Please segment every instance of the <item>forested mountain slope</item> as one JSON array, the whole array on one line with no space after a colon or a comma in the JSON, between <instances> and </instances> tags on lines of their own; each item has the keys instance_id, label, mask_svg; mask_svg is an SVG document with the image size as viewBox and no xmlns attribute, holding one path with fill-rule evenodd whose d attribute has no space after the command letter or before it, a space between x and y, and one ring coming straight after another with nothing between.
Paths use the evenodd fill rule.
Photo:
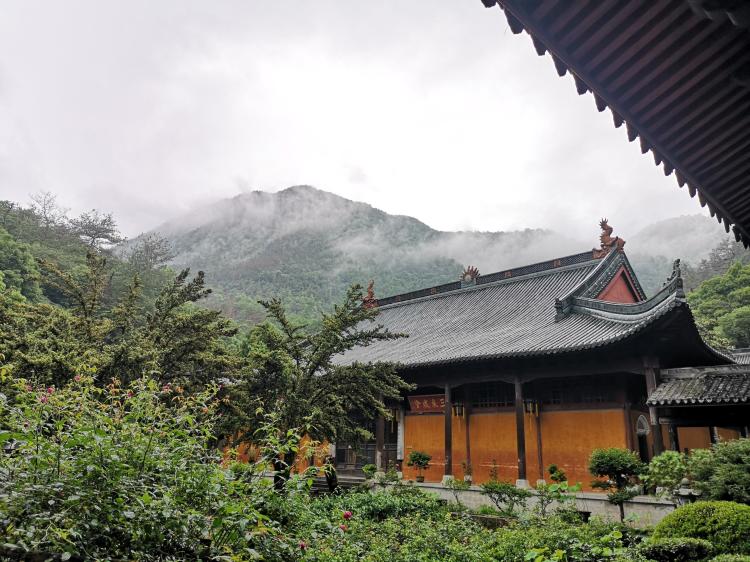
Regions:
<instances>
[{"instance_id":1,"label":"forested mountain slope","mask_svg":"<svg viewBox=\"0 0 750 562\"><path fill-rule=\"evenodd\" d=\"M581 246L550 231L538 229L508 232L440 232L411 217L390 215L367 204L356 202L307 186L295 186L276 193L254 192L228 199L160 226L155 230L172 242L175 266L205 269L216 291L212 301L234 317L253 322L263 315L255 301L276 296L283 299L292 313L305 318L313 317L339 299L349 285L374 280L377 296L383 296L456 280L466 265L474 265L486 273L502 268L545 259L580 250Z\"/></svg>"}]
</instances>

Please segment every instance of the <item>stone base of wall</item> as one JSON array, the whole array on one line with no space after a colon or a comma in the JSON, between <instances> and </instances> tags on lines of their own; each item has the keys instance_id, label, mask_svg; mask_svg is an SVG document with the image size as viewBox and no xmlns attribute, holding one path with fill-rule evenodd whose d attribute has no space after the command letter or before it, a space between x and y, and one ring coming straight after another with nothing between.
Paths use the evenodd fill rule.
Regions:
<instances>
[{"instance_id":1,"label":"stone base of wall","mask_svg":"<svg viewBox=\"0 0 750 562\"><path fill-rule=\"evenodd\" d=\"M651 527L676 508L674 504L663 499L652 496L637 496L631 500L625 503L625 517L632 520L631 525L641 528ZM576 509L607 520L619 521L619 511L617 506L610 504L607 500L606 494L593 492L578 492L576 496ZM461 503L468 508L476 509L482 506L494 507L491 501L482 494L480 486L471 486L471 489L459 493ZM454 502L453 493L440 484L432 483L414 483L414 485L428 492L436 493L440 498ZM537 498L532 497L527 504L530 509L534 507Z\"/></svg>"}]
</instances>

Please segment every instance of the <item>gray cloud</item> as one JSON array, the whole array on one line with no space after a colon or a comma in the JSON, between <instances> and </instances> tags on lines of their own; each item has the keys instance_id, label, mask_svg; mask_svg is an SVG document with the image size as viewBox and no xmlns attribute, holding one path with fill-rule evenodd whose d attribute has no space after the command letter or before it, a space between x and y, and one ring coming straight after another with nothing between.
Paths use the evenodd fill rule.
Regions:
<instances>
[{"instance_id":1,"label":"gray cloud","mask_svg":"<svg viewBox=\"0 0 750 562\"><path fill-rule=\"evenodd\" d=\"M295 184L311 184L355 200L363 200L392 213L413 215L436 229L504 230L547 226L586 239L604 214L624 237L656 219L696 212L698 206L612 125L609 113L597 114L591 95L579 97L569 77L558 79L549 57L537 57L527 36L512 36L499 9L485 10L479 1L432 0L365 2L287 0L272 2L173 0L160 2L75 0L53 4L33 1L0 4L0 197L24 201L32 191L50 190L75 211L93 206L115 212L127 234L133 235L208 201L258 189L274 191Z\"/></svg>"}]
</instances>

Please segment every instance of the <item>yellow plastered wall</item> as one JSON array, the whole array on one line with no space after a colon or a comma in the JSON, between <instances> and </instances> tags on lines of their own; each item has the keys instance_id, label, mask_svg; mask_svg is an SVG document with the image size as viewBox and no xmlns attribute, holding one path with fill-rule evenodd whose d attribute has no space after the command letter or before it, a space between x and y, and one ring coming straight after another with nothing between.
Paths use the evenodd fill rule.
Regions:
<instances>
[{"instance_id":1,"label":"yellow plastered wall","mask_svg":"<svg viewBox=\"0 0 750 562\"><path fill-rule=\"evenodd\" d=\"M624 412L620 408L609 410L592 410L544 412L542 416L542 428L544 459L545 466L555 464L565 471L569 482L574 483L580 482L585 490L591 490L590 484L593 478L588 471L588 460L593 449L612 447L627 448Z\"/></svg>"},{"instance_id":2,"label":"yellow plastered wall","mask_svg":"<svg viewBox=\"0 0 750 562\"><path fill-rule=\"evenodd\" d=\"M425 480L429 482L440 482L444 473L444 418L442 414L423 414L419 415L405 415L404 438L404 464L403 469L405 478L413 480L417 474L416 470L412 467L407 466L409 455L414 450L422 451L432 456L431 464L424 473Z\"/></svg>"},{"instance_id":3,"label":"yellow plastered wall","mask_svg":"<svg viewBox=\"0 0 750 562\"><path fill-rule=\"evenodd\" d=\"M606 410L556 411L542 413L541 417L543 465L556 464L566 472L571 482L581 482L587 490L592 479L587 468L589 457L594 448L627 446L624 413L619 409ZM517 458L515 412L479 412L475 411L470 418L470 443L474 482L479 483L489 480L491 468L496 465L500 480L513 481L517 478ZM413 450L419 450L432 455L431 465L425 473L425 481L439 483L444 473L444 417L440 414L406 415L404 433L405 457ZM527 479L533 484L540 475L537 448L536 418L530 414L524 414L526 445ZM466 460L466 419L453 416L452 422L452 467L454 476L463 476L462 462ZM404 465L404 477L412 480L416 475L416 470Z\"/></svg>"}]
</instances>

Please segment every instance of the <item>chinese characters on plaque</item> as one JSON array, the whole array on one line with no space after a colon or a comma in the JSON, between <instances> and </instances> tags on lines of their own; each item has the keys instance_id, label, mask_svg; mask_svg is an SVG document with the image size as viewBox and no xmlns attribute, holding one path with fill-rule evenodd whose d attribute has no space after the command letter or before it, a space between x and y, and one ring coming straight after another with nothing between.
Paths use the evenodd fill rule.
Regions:
<instances>
[{"instance_id":1,"label":"chinese characters on plaque","mask_svg":"<svg viewBox=\"0 0 750 562\"><path fill-rule=\"evenodd\" d=\"M409 400L411 411L415 413L443 413L445 406L445 396L441 394L434 395L428 395L408 396Z\"/></svg>"}]
</instances>

